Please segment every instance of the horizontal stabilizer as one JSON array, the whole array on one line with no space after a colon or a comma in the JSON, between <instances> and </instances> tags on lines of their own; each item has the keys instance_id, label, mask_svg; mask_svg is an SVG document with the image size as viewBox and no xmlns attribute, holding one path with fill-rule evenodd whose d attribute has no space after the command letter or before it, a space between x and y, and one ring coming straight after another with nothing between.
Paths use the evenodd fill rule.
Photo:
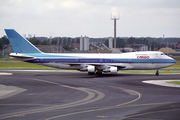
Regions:
<instances>
[{"instance_id":1,"label":"horizontal stabilizer","mask_svg":"<svg viewBox=\"0 0 180 120\"><path fill-rule=\"evenodd\" d=\"M21 54L17 53L11 53L10 56L11 57L18 59L33 59L34 57Z\"/></svg>"}]
</instances>

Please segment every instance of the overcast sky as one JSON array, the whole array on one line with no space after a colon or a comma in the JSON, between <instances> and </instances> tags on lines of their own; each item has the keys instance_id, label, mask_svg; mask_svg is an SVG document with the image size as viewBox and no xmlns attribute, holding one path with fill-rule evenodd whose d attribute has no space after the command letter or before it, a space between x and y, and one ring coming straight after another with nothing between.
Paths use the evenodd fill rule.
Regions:
<instances>
[{"instance_id":1,"label":"overcast sky","mask_svg":"<svg viewBox=\"0 0 180 120\"><path fill-rule=\"evenodd\" d=\"M112 11L118 11L120 19L117 22L117 36L122 37L162 37L164 33L165 37L180 37L180 0L0 0L0 38L5 34L4 29L14 29L22 35L25 34L35 34L36 36L57 37L74 37L85 36L97 38L102 37L106 37L113 36L113 21L111 18Z\"/></svg>"}]
</instances>

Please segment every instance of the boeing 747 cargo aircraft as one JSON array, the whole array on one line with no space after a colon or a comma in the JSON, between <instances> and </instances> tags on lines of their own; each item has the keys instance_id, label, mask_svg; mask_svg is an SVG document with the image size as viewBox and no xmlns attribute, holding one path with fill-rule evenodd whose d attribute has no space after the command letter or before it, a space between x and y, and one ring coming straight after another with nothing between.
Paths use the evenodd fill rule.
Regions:
<instances>
[{"instance_id":1,"label":"boeing 747 cargo aircraft","mask_svg":"<svg viewBox=\"0 0 180 120\"><path fill-rule=\"evenodd\" d=\"M121 70L156 70L156 75L159 75L159 69L167 67L172 65L176 63L176 61L170 57L161 52L155 51L137 52L133 52L117 54L78 54L74 53L70 54L60 53L61 54L49 53L43 53L26 39L24 38L13 29L5 29L5 31L12 47L14 52L9 55L12 57L17 58L25 62L34 63L61 69L76 70L83 71L87 71L89 75L95 74L110 73L114 74Z\"/></svg>"}]
</instances>

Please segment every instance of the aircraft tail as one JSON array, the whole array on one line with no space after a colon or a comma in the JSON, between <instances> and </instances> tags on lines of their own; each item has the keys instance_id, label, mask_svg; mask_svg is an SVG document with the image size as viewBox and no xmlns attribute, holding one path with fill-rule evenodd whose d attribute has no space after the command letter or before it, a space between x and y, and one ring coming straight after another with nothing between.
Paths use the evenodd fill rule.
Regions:
<instances>
[{"instance_id":1,"label":"aircraft tail","mask_svg":"<svg viewBox=\"0 0 180 120\"><path fill-rule=\"evenodd\" d=\"M5 29L5 31L12 47L14 52L17 53L41 53L41 51L32 44L26 39L24 38L18 33L13 29Z\"/></svg>"}]
</instances>

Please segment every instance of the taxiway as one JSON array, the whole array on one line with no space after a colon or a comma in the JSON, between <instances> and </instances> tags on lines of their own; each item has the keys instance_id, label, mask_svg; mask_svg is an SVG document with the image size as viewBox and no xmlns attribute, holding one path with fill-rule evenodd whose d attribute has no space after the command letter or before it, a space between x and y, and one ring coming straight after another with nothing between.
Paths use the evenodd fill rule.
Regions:
<instances>
[{"instance_id":1,"label":"taxiway","mask_svg":"<svg viewBox=\"0 0 180 120\"><path fill-rule=\"evenodd\" d=\"M9 119L18 120L30 120L34 119L39 120L105 120L130 120L134 119L141 120L145 120L149 119L154 120L160 119L165 120L180 120L179 112L180 114L180 88L168 87L144 83L141 81L158 80L180 80L179 74L154 76L154 74L128 74L120 73L115 75L91 76L86 73L72 72L60 72L52 71L54 72L40 71L11 71L3 70L0 72L9 73L13 73L8 75L0 75L0 81L1 88L0 101L0 119L11 120Z\"/></svg>"}]
</instances>

